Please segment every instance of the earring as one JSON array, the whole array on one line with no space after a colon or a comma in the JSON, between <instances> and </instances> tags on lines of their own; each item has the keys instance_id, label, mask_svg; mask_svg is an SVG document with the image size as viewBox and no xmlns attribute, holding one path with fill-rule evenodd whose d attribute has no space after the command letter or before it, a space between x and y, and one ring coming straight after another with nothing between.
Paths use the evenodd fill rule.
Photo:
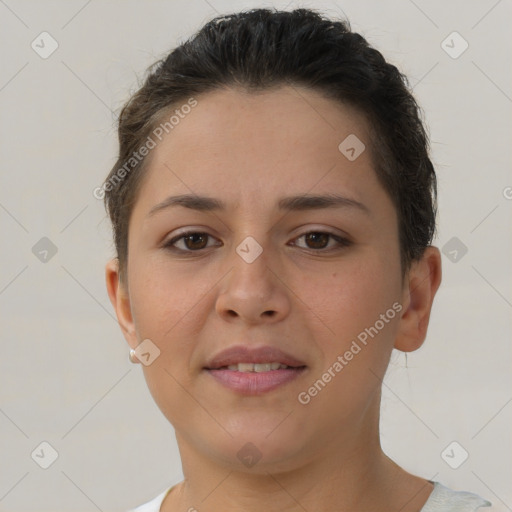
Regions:
<instances>
[{"instance_id":1,"label":"earring","mask_svg":"<svg viewBox=\"0 0 512 512\"><path fill-rule=\"evenodd\" d=\"M134 349L130 349L129 356L130 362L135 364L139 362L137 358L136 357L135 353L136 353Z\"/></svg>"}]
</instances>

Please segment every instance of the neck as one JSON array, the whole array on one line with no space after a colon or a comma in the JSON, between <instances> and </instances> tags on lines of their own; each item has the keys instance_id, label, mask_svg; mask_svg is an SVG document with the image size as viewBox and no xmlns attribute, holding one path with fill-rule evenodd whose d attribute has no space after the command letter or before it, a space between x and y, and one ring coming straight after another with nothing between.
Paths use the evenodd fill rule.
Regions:
<instances>
[{"instance_id":1,"label":"neck","mask_svg":"<svg viewBox=\"0 0 512 512\"><path fill-rule=\"evenodd\" d=\"M184 481L167 497L160 509L164 512L174 512L180 510L194 511L206 508L213 512L229 512L243 510L247 512L300 512L316 510L343 512L358 510L386 511L400 509L404 512L418 512L431 491L433 486L426 481L405 472L384 454L380 445L378 427L378 408L373 421L367 419L347 433L341 429L329 439L326 434L310 456L300 454L295 461L288 461L286 467L266 466L258 463L247 471L240 471L238 467L225 461L217 461L196 450L193 445L176 431L176 435L183 464ZM371 425L367 429L361 425Z\"/></svg>"}]
</instances>

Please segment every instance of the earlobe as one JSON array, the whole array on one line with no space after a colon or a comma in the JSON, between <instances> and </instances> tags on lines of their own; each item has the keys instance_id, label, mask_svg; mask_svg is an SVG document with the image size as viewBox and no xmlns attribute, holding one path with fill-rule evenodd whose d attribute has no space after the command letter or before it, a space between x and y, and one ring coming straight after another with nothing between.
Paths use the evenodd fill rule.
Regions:
<instances>
[{"instance_id":1,"label":"earlobe","mask_svg":"<svg viewBox=\"0 0 512 512\"><path fill-rule=\"evenodd\" d=\"M398 350L406 352L417 350L423 343L426 337L433 300L441 282L441 257L439 249L433 246L428 246L420 260L413 262L409 272L405 279L402 301L404 308L394 346Z\"/></svg>"},{"instance_id":2,"label":"earlobe","mask_svg":"<svg viewBox=\"0 0 512 512\"><path fill-rule=\"evenodd\" d=\"M107 263L105 269L105 275L107 291L111 302L114 309L120 326L124 336L130 347L135 348L137 345L135 330L131 309L129 295L124 285L119 278L119 263L116 257Z\"/></svg>"}]
</instances>

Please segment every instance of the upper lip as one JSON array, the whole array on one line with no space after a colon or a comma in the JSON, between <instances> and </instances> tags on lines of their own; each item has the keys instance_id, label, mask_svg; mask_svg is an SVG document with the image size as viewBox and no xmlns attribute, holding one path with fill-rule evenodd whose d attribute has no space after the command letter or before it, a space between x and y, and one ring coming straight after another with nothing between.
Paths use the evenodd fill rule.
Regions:
<instances>
[{"instance_id":1,"label":"upper lip","mask_svg":"<svg viewBox=\"0 0 512 512\"><path fill-rule=\"evenodd\" d=\"M285 365L295 367L306 366L303 362L275 347L269 346L265 346L250 348L243 345L236 345L217 353L213 358L209 360L205 366L208 369L215 369L239 363L263 363L278 362Z\"/></svg>"}]
</instances>

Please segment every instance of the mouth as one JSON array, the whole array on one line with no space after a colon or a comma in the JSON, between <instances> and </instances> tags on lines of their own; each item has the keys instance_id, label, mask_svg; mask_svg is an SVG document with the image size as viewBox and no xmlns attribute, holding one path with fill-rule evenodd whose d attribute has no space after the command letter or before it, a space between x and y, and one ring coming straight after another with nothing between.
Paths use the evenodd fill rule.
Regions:
<instances>
[{"instance_id":1,"label":"mouth","mask_svg":"<svg viewBox=\"0 0 512 512\"><path fill-rule=\"evenodd\" d=\"M236 371L240 372L247 373L251 372L260 373L284 369L290 369L305 368L305 366L291 366L277 362L270 362L266 363L238 363L220 367L218 368L206 368L212 370L225 370Z\"/></svg>"},{"instance_id":2,"label":"mouth","mask_svg":"<svg viewBox=\"0 0 512 512\"><path fill-rule=\"evenodd\" d=\"M243 368L252 367L269 367L272 363L255 365L251 364L243 363L232 369L227 367L223 367L215 369L205 369L207 373L223 386L239 394L248 395L260 395L275 390L296 379L306 371L306 366L292 367L278 364L280 368L274 369L246 369L238 370L239 366Z\"/></svg>"},{"instance_id":3,"label":"mouth","mask_svg":"<svg viewBox=\"0 0 512 512\"><path fill-rule=\"evenodd\" d=\"M296 379L307 370L307 366L300 360L276 348L268 346L250 349L245 346L236 346L222 352L212 359L204 368L207 373L223 386L237 393L247 395L259 395L276 389Z\"/></svg>"}]
</instances>

